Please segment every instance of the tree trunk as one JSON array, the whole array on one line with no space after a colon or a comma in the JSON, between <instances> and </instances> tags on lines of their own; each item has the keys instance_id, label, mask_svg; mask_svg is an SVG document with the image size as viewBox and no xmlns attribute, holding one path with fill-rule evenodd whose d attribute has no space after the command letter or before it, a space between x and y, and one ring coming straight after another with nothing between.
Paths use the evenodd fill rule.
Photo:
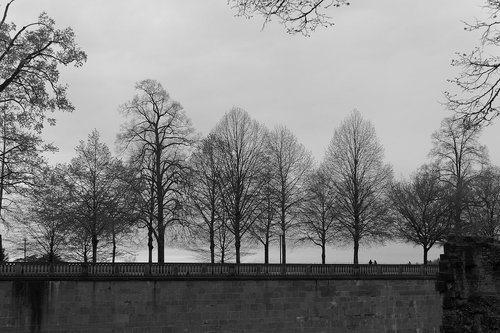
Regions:
<instances>
[{"instance_id":1,"label":"tree trunk","mask_svg":"<svg viewBox=\"0 0 500 333\"><path fill-rule=\"evenodd\" d=\"M157 167L156 170L156 180L157 202L157 214L158 212L157 219L157 262L163 264L165 261L164 256L165 236L164 213L164 202L163 179L161 171L161 157L160 152L157 152L156 160L155 162Z\"/></svg>"},{"instance_id":2,"label":"tree trunk","mask_svg":"<svg viewBox=\"0 0 500 333\"><path fill-rule=\"evenodd\" d=\"M161 154L162 150L157 148L162 146L159 141L159 134L155 132L156 140L156 144L155 161L154 159L155 167L156 184L157 212L157 241L158 263L164 263L165 228L164 221L164 198L163 175L161 167Z\"/></svg>"},{"instance_id":3,"label":"tree trunk","mask_svg":"<svg viewBox=\"0 0 500 333\"><path fill-rule=\"evenodd\" d=\"M428 260L427 257L428 259L428 254L429 248L427 246L423 246L423 264L426 265Z\"/></svg>"},{"instance_id":4,"label":"tree trunk","mask_svg":"<svg viewBox=\"0 0 500 333\"><path fill-rule=\"evenodd\" d=\"M322 265L325 265L326 261L326 247L324 243L323 243L321 247L322 251L321 257L322 259Z\"/></svg>"},{"instance_id":5,"label":"tree trunk","mask_svg":"<svg viewBox=\"0 0 500 333\"><path fill-rule=\"evenodd\" d=\"M265 264L269 264L269 242L265 242L264 247L264 262Z\"/></svg>"},{"instance_id":6,"label":"tree trunk","mask_svg":"<svg viewBox=\"0 0 500 333\"><path fill-rule=\"evenodd\" d=\"M98 241L97 236L92 236L92 262L95 263L97 262L97 249Z\"/></svg>"},{"instance_id":7,"label":"tree trunk","mask_svg":"<svg viewBox=\"0 0 500 333\"><path fill-rule=\"evenodd\" d=\"M269 255L270 239L269 228L268 228L265 236L264 247L264 262L266 265L269 264Z\"/></svg>"},{"instance_id":8,"label":"tree trunk","mask_svg":"<svg viewBox=\"0 0 500 333\"><path fill-rule=\"evenodd\" d=\"M164 232L159 232L158 234L157 241L157 245L158 263L159 263L163 264L165 261L164 257L164 253L165 237Z\"/></svg>"},{"instance_id":9,"label":"tree trunk","mask_svg":"<svg viewBox=\"0 0 500 333\"><path fill-rule=\"evenodd\" d=\"M282 264L285 265L286 263L286 245L285 228L282 228L282 239L281 243L282 249Z\"/></svg>"},{"instance_id":10,"label":"tree trunk","mask_svg":"<svg viewBox=\"0 0 500 333\"><path fill-rule=\"evenodd\" d=\"M84 244L84 254L83 252L84 258L84 263L87 263L88 261L87 248L87 244Z\"/></svg>"},{"instance_id":11,"label":"tree trunk","mask_svg":"<svg viewBox=\"0 0 500 333\"><path fill-rule=\"evenodd\" d=\"M241 255L240 251L241 245L241 241L240 222L240 218L239 211L236 211L234 215L234 233L235 243L236 263L240 265L241 259Z\"/></svg>"},{"instance_id":12,"label":"tree trunk","mask_svg":"<svg viewBox=\"0 0 500 333\"><path fill-rule=\"evenodd\" d=\"M154 246L153 245L153 231L152 226L148 226L148 263L151 264L152 264L152 254Z\"/></svg>"},{"instance_id":13,"label":"tree trunk","mask_svg":"<svg viewBox=\"0 0 500 333\"><path fill-rule=\"evenodd\" d=\"M215 262L215 232L213 226L214 220L212 219L209 232L210 233L209 238L210 236L210 251L211 263L214 264Z\"/></svg>"},{"instance_id":14,"label":"tree trunk","mask_svg":"<svg viewBox=\"0 0 500 333\"><path fill-rule=\"evenodd\" d=\"M5 260L4 255L3 243L2 240L2 236L0 233L0 261L2 264Z\"/></svg>"},{"instance_id":15,"label":"tree trunk","mask_svg":"<svg viewBox=\"0 0 500 333\"><path fill-rule=\"evenodd\" d=\"M240 264L241 262L240 256L241 238L239 234L238 233L238 237L235 237L235 241L236 257L236 264Z\"/></svg>"},{"instance_id":16,"label":"tree trunk","mask_svg":"<svg viewBox=\"0 0 500 333\"><path fill-rule=\"evenodd\" d=\"M359 247L359 239L356 237L354 240L354 256L353 261L354 265L358 265L359 263L358 257Z\"/></svg>"},{"instance_id":17,"label":"tree trunk","mask_svg":"<svg viewBox=\"0 0 500 333\"><path fill-rule=\"evenodd\" d=\"M52 241L50 241L49 248L48 258L47 258L49 263L53 263L54 261L54 242Z\"/></svg>"},{"instance_id":18,"label":"tree trunk","mask_svg":"<svg viewBox=\"0 0 500 333\"><path fill-rule=\"evenodd\" d=\"M154 250L153 241L154 229L153 224L154 220L155 194L154 184L152 181L150 184L148 201L149 205L148 216L147 226L148 232L148 263L152 265L153 257L153 248ZM150 170L151 172L151 179L154 179L154 170Z\"/></svg>"},{"instance_id":19,"label":"tree trunk","mask_svg":"<svg viewBox=\"0 0 500 333\"><path fill-rule=\"evenodd\" d=\"M112 237L112 263L115 263L116 253L116 236L113 230Z\"/></svg>"}]
</instances>

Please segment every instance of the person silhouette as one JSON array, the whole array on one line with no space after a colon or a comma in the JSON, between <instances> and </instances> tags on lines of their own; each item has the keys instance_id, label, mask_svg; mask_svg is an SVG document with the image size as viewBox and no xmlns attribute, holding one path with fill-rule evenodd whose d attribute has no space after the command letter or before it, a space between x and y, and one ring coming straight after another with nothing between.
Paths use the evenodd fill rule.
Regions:
<instances>
[{"instance_id":1,"label":"person silhouette","mask_svg":"<svg viewBox=\"0 0 500 333\"><path fill-rule=\"evenodd\" d=\"M377 265L377 261L375 259L373 263L375 265Z\"/></svg>"},{"instance_id":2,"label":"person silhouette","mask_svg":"<svg viewBox=\"0 0 500 333\"><path fill-rule=\"evenodd\" d=\"M372 260L370 259L368 264L371 265L372 265Z\"/></svg>"}]
</instances>

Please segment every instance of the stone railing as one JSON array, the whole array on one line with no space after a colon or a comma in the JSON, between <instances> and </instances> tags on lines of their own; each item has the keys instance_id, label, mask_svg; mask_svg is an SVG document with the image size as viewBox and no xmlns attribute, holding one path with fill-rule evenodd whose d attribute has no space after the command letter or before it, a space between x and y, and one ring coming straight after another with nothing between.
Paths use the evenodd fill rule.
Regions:
<instances>
[{"instance_id":1,"label":"stone railing","mask_svg":"<svg viewBox=\"0 0 500 333\"><path fill-rule=\"evenodd\" d=\"M355 279L367 279L386 278L411 279L415 278L432 279L436 278L438 271L438 265L371 265L329 264L325 265L317 264L219 264L197 263L167 263L163 264L133 263L51 263L25 263L18 262L0 264L0 280L6 280L20 278L69 279L182 279L199 278L204 279L211 278L215 279L222 278L257 278L265 279L272 278Z\"/></svg>"}]
</instances>

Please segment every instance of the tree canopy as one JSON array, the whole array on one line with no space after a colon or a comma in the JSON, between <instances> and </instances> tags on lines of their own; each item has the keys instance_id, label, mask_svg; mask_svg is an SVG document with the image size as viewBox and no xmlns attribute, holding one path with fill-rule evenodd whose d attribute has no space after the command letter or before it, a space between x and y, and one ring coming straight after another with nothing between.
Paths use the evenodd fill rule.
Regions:
<instances>
[{"instance_id":1,"label":"tree canopy","mask_svg":"<svg viewBox=\"0 0 500 333\"><path fill-rule=\"evenodd\" d=\"M56 27L55 22L45 13L41 13L36 21L19 26L8 21L10 7L14 1L10 0L5 6L0 21L0 111L0 215L3 221L3 213L9 205L18 201L18 194L25 195L31 190L37 173L43 172L40 167L44 164L43 153L56 150L54 146L44 143L40 135L45 124L55 125L55 119L49 114L55 110L70 111L75 109L67 97L67 86L59 82L59 67L71 64L80 67L86 60L86 55L75 42L75 34L71 28L60 29Z\"/></svg>"},{"instance_id":2,"label":"tree canopy","mask_svg":"<svg viewBox=\"0 0 500 333\"><path fill-rule=\"evenodd\" d=\"M67 96L67 86L59 83L59 66L72 64L78 67L86 61L87 56L75 42L75 34L71 28L60 29L56 27L55 21L45 13L41 13L37 21L32 22L18 28L16 24L7 22L8 14L12 0L5 6L0 24L0 103L9 105L11 110L17 110L16 119L22 126L40 131L43 126L43 121L46 120L53 124L56 120L47 117L47 110L53 111L57 109L71 112L74 108Z\"/></svg>"}]
</instances>

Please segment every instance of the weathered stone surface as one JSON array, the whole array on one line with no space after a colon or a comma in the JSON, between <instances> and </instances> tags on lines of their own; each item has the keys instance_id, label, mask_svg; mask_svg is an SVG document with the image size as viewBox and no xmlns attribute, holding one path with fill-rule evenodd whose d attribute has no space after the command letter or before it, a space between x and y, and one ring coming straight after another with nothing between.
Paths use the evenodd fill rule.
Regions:
<instances>
[{"instance_id":1,"label":"weathered stone surface","mask_svg":"<svg viewBox=\"0 0 500 333\"><path fill-rule=\"evenodd\" d=\"M490 239L465 237L450 240L444 247L444 253L441 257L439 278L436 287L443 295L443 323L441 332L445 333L458 332L500 332L500 243Z\"/></svg>"},{"instance_id":2,"label":"weathered stone surface","mask_svg":"<svg viewBox=\"0 0 500 333\"><path fill-rule=\"evenodd\" d=\"M124 332L137 333L170 332L372 332L437 332L441 323L441 297L435 290L433 280L408 280L284 280L156 281L0 281L0 332Z\"/></svg>"}]
</instances>

